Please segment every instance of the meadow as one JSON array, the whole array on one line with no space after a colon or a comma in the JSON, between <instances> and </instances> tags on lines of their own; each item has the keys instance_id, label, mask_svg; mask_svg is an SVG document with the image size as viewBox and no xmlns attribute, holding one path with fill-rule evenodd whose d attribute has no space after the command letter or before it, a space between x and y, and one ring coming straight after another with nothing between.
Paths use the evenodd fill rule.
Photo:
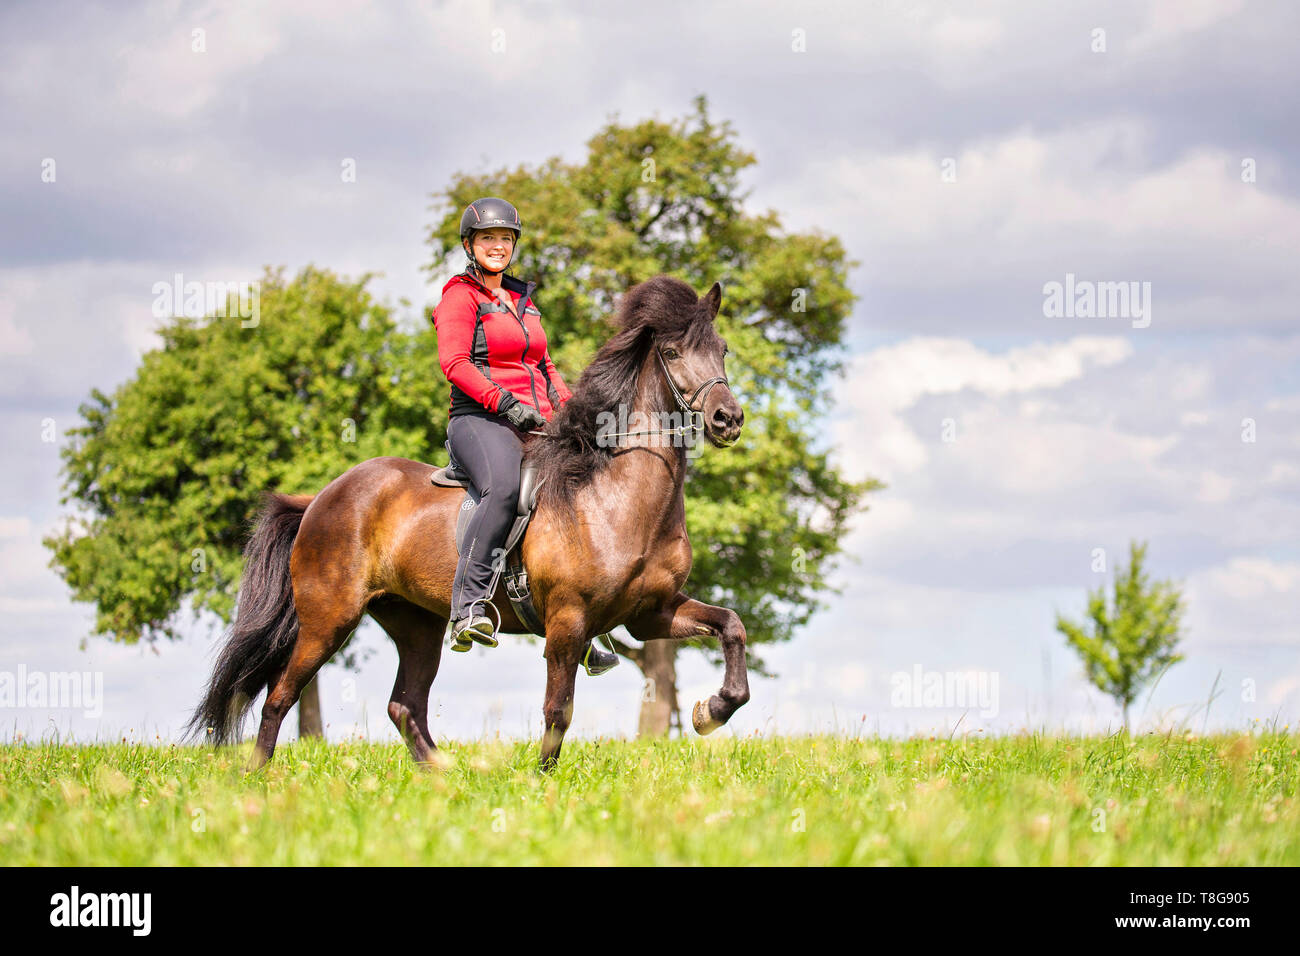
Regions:
<instances>
[{"instance_id":1,"label":"meadow","mask_svg":"<svg viewBox=\"0 0 1300 956\"><path fill-rule=\"evenodd\" d=\"M523 741L449 742L437 772L417 770L401 744L305 741L281 744L268 768L250 777L241 772L250 745L226 749L130 743L75 746L20 742L0 747L0 861L7 865L753 865L1300 865L1297 735L1273 730L1201 737L1192 734L1089 737L1042 735L893 740L835 736L569 741L553 775L536 771L537 744Z\"/></svg>"}]
</instances>

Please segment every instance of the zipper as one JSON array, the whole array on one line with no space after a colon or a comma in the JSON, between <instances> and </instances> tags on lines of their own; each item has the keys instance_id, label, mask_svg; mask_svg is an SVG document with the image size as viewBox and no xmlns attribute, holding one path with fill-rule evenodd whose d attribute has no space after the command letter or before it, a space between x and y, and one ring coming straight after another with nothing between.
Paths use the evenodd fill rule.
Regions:
<instances>
[{"instance_id":1,"label":"zipper","mask_svg":"<svg viewBox=\"0 0 1300 956\"><path fill-rule=\"evenodd\" d=\"M534 408L540 413L534 376L527 362L527 355L530 345L530 337L523 317L532 291L535 287L534 283L527 283L518 303L516 318L519 323L524 334L525 342L524 352L521 357L521 365L529 373L530 385ZM474 280L494 301L497 297L480 282Z\"/></svg>"},{"instance_id":2,"label":"zipper","mask_svg":"<svg viewBox=\"0 0 1300 956\"><path fill-rule=\"evenodd\" d=\"M518 312L516 316L524 333L525 341L525 347L521 360L521 364L529 374L530 386L534 408L540 412L537 395L534 376L527 362L527 354L529 350L530 339L524 317L532 287L530 282L526 287L518 302Z\"/></svg>"}]
</instances>

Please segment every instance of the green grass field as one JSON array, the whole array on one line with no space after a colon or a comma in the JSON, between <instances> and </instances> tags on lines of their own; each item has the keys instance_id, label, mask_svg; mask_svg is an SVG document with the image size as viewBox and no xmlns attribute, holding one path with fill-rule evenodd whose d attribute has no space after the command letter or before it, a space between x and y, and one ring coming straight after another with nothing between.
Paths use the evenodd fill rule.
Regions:
<instances>
[{"instance_id":1,"label":"green grass field","mask_svg":"<svg viewBox=\"0 0 1300 956\"><path fill-rule=\"evenodd\" d=\"M1229 736L1011 737L905 741L824 737L568 742L558 771L548 778L536 772L534 743L456 743L445 749L445 768L435 773L417 771L401 744L307 742L281 745L268 769L250 778L239 772L248 747L217 752L192 747L7 745L0 749L0 861L8 865L751 864L1300 865L1297 735L1267 732Z\"/></svg>"}]
</instances>

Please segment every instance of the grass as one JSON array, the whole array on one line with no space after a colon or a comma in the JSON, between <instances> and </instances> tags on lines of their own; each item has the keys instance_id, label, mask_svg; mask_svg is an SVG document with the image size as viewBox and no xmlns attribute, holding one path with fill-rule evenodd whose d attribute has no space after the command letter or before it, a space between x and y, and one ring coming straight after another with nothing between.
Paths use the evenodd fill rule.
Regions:
<instances>
[{"instance_id":1,"label":"grass","mask_svg":"<svg viewBox=\"0 0 1300 956\"><path fill-rule=\"evenodd\" d=\"M452 743L439 772L417 771L401 744L301 742L281 745L268 769L249 777L240 772L249 747L219 751L183 746L14 744L0 747L0 861L12 865L783 864L850 865L1300 865L1297 736L1273 731L1242 735L1077 737L1032 735L997 738L888 740L823 737L573 741L566 744L559 769L548 778L535 771L536 744L521 742Z\"/></svg>"}]
</instances>

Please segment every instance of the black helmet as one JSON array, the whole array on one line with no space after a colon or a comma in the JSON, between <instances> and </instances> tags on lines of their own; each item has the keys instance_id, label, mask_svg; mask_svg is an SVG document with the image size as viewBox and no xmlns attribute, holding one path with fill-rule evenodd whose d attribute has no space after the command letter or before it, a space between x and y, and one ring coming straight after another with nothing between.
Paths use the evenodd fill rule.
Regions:
<instances>
[{"instance_id":1,"label":"black helmet","mask_svg":"<svg viewBox=\"0 0 1300 956\"><path fill-rule=\"evenodd\" d=\"M509 268L522 231L521 223L516 208L507 201L497 198L482 198L476 200L466 207L461 219L460 234L463 248L476 230L495 228L509 228L515 235L515 244L510 259L502 270L495 272L483 268L473 256L472 250L467 249L468 263L467 269L481 279L483 273L497 275Z\"/></svg>"},{"instance_id":2,"label":"black helmet","mask_svg":"<svg viewBox=\"0 0 1300 956\"><path fill-rule=\"evenodd\" d=\"M482 198L476 200L467 206L461 218L460 236L463 241L475 230L499 227L511 229L516 235L516 241L521 234L521 222L516 208L507 201L497 198Z\"/></svg>"}]
</instances>

